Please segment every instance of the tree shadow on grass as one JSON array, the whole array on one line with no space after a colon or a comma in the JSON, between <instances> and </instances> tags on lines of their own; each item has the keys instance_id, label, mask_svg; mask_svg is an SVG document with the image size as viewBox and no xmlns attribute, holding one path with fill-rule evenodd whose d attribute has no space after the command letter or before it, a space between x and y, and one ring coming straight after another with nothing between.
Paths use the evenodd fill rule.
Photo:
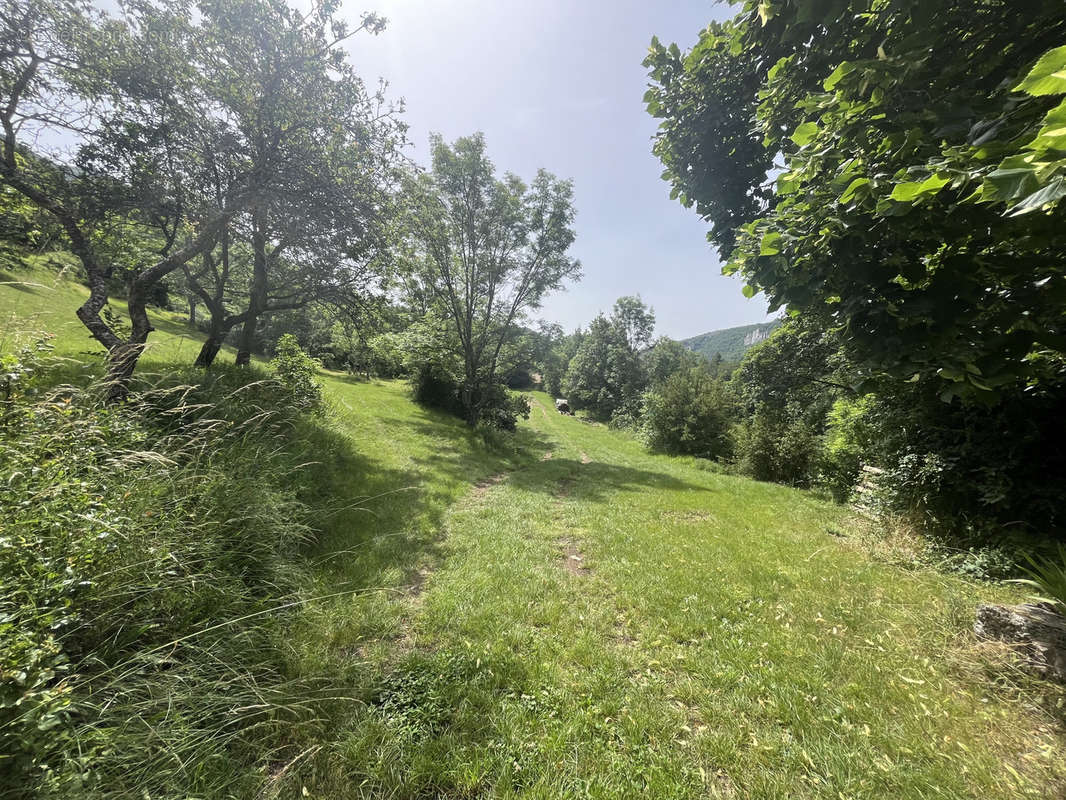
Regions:
<instances>
[{"instance_id":1,"label":"tree shadow on grass","mask_svg":"<svg viewBox=\"0 0 1066 800\"><path fill-rule=\"evenodd\" d=\"M362 445L337 429L319 424L311 426L308 451L316 457L308 467L308 495L300 498L311 505L328 509L317 527L322 530L311 555L332 578L350 582L357 587L372 587L394 582L397 571L406 576L398 589L419 584L418 567L433 567L442 559L440 533L448 509L477 481L515 468L543 452L549 444L531 431L520 431L512 436L488 438L448 414L415 406L406 414L377 414L376 423L435 441L430 457L411 455L412 467L398 470L375 458L373 447ZM389 440L375 440L374 447L389 446ZM395 447L402 447L401 438L397 433Z\"/></svg>"},{"instance_id":2,"label":"tree shadow on grass","mask_svg":"<svg viewBox=\"0 0 1066 800\"><path fill-rule=\"evenodd\" d=\"M505 447L512 448L509 459L501 456L500 469L509 471L509 484L525 491L557 496L561 483L567 483L573 496L595 501L603 499L608 493L620 491L651 490L692 491L709 492L713 490L707 486L685 481L666 473L592 461L586 463L575 459L561 458L541 459L545 453L558 447L558 443L531 429L521 429L505 439ZM462 478L471 478L463 465L441 452L415 461L427 469L449 471ZM396 423L410 425L422 435L439 435L442 429L439 423L416 419L395 419ZM479 434L458 422L454 435L458 438L466 437L471 444L476 447Z\"/></svg>"},{"instance_id":3,"label":"tree shadow on grass","mask_svg":"<svg viewBox=\"0 0 1066 800\"><path fill-rule=\"evenodd\" d=\"M587 463L574 459L554 458L515 472L510 479L511 485L526 491L559 494L560 484L565 484L567 495L582 500L601 501L610 493L649 490L688 491L708 492L715 491L707 486L682 480L670 474L620 465L592 461Z\"/></svg>"}]
</instances>

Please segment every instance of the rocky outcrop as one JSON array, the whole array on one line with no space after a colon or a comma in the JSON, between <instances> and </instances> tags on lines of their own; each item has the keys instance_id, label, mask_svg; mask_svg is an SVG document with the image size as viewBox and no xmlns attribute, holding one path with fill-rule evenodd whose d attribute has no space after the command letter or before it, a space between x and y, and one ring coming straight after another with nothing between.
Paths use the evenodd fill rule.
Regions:
<instances>
[{"instance_id":1,"label":"rocky outcrop","mask_svg":"<svg viewBox=\"0 0 1066 800\"><path fill-rule=\"evenodd\" d=\"M1047 678L1066 684L1066 618L1056 613L1047 606L1025 604L1014 606L990 604L980 604L977 609L974 631L978 638L1001 641L1012 645L1023 655L1035 672Z\"/></svg>"}]
</instances>

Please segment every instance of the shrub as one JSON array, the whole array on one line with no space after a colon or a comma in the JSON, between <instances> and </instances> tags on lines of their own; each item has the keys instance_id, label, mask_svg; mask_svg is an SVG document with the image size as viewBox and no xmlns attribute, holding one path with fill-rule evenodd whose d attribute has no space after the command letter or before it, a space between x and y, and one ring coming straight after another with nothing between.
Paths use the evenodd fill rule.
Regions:
<instances>
[{"instance_id":1,"label":"shrub","mask_svg":"<svg viewBox=\"0 0 1066 800\"><path fill-rule=\"evenodd\" d=\"M734 427L732 431L737 470L758 480L775 482L802 487L810 486L815 476L820 444L817 432L795 409L790 409L791 413L777 413L761 408L749 420Z\"/></svg>"},{"instance_id":2,"label":"shrub","mask_svg":"<svg viewBox=\"0 0 1066 800\"><path fill-rule=\"evenodd\" d=\"M35 378L47 364L47 354L53 350L50 335L40 335L27 342L17 339L11 343L14 351L6 353L0 350L0 415L13 410L15 403L22 395L33 391L32 385ZM5 344L0 339L0 345Z\"/></svg>"},{"instance_id":3,"label":"shrub","mask_svg":"<svg viewBox=\"0 0 1066 800\"><path fill-rule=\"evenodd\" d=\"M371 368L375 375L382 378L395 378L407 374L408 368L405 362L405 356L402 344L403 339L402 334L394 333L383 333L370 339L369 344Z\"/></svg>"},{"instance_id":4,"label":"shrub","mask_svg":"<svg viewBox=\"0 0 1066 800\"><path fill-rule=\"evenodd\" d=\"M312 410L321 406L322 400L322 388L316 376L320 366L319 362L309 356L300 346L296 337L291 334L283 334L278 341L271 365L279 383L287 390L295 406L302 410Z\"/></svg>"},{"instance_id":5,"label":"shrub","mask_svg":"<svg viewBox=\"0 0 1066 800\"><path fill-rule=\"evenodd\" d=\"M644 432L650 447L667 453L692 455L707 458L722 458L729 455L732 443L729 434L732 412L732 403L725 387L709 375L703 367L697 368L671 374L657 389L645 394Z\"/></svg>"},{"instance_id":6,"label":"shrub","mask_svg":"<svg viewBox=\"0 0 1066 800\"><path fill-rule=\"evenodd\" d=\"M888 511L920 518L925 527L942 535L961 537L991 533L1008 523L1014 531L1020 526L1044 536L1062 532L1066 524L1061 498L1066 494L1066 448L1061 447L1061 421L1066 411L1066 403L1058 393L1006 393L997 403L987 405L947 403L932 394L930 386L921 383L887 386L879 390L863 420L870 430L868 453L863 459L886 470L878 479L878 501Z\"/></svg>"},{"instance_id":7,"label":"shrub","mask_svg":"<svg viewBox=\"0 0 1066 800\"><path fill-rule=\"evenodd\" d=\"M411 371L411 382L413 398L419 404L445 411L462 417L463 408L459 393L459 385L453 376L440 364L433 362L423 362L413 365Z\"/></svg>"},{"instance_id":8,"label":"shrub","mask_svg":"<svg viewBox=\"0 0 1066 800\"><path fill-rule=\"evenodd\" d=\"M1052 605L1058 613L1066 615L1066 544L1059 542L1057 546L1057 552L1052 556L1033 554L1026 557L1026 564L1020 568L1029 577L1012 581L1034 588L1040 593L1035 599Z\"/></svg>"},{"instance_id":9,"label":"shrub","mask_svg":"<svg viewBox=\"0 0 1066 800\"><path fill-rule=\"evenodd\" d=\"M485 424L500 430L511 431L516 430L518 419L528 419L531 408L529 397L507 390L502 384L493 384L486 393L485 403L482 410L481 421Z\"/></svg>"},{"instance_id":10,"label":"shrub","mask_svg":"<svg viewBox=\"0 0 1066 800\"><path fill-rule=\"evenodd\" d=\"M857 398L838 398L829 412L820 468L820 481L838 502L845 502L852 496L865 460L870 457L875 436L874 426L871 415L875 406L875 398L872 394Z\"/></svg>"},{"instance_id":11,"label":"shrub","mask_svg":"<svg viewBox=\"0 0 1066 800\"><path fill-rule=\"evenodd\" d=\"M640 424L640 418L633 408L633 404L627 403L617 409L612 413L608 422L608 427L613 430L634 431L638 429Z\"/></svg>"}]
</instances>

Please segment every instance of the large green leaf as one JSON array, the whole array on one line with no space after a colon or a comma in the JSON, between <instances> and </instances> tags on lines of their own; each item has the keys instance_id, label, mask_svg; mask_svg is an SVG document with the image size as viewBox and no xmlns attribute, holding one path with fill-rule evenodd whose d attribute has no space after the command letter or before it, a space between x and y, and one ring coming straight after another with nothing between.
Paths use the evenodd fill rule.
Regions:
<instances>
[{"instance_id":1,"label":"large green leaf","mask_svg":"<svg viewBox=\"0 0 1066 800\"><path fill-rule=\"evenodd\" d=\"M851 200L855 198L857 194L867 195L869 191L870 180L866 178L855 178L848 186L842 194L839 201L844 204L848 204Z\"/></svg>"},{"instance_id":2,"label":"large green leaf","mask_svg":"<svg viewBox=\"0 0 1066 800\"><path fill-rule=\"evenodd\" d=\"M1043 121L1042 127L1032 142L1027 145L1025 149L1040 152L1052 150L1059 151L1066 151L1066 99L1048 112Z\"/></svg>"},{"instance_id":3,"label":"large green leaf","mask_svg":"<svg viewBox=\"0 0 1066 800\"><path fill-rule=\"evenodd\" d=\"M777 15L777 10L775 7L774 3L769 0L763 0L758 7L758 15L763 25L765 25Z\"/></svg>"},{"instance_id":4,"label":"large green leaf","mask_svg":"<svg viewBox=\"0 0 1066 800\"><path fill-rule=\"evenodd\" d=\"M1023 81L1016 86L1014 90L1037 96L1061 94L1066 93L1066 46L1061 46L1048 51L1041 57Z\"/></svg>"},{"instance_id":5,"label":"large green leaf","mask_svg":"<svg viewBox=\"0 0 1066 800\"><path fill-rule=\"evenodd\" d=\"M771 231L767 233L762 237L760 245L760 255L766 256L771 255L776 255L781 253L781 241L782 237L780 233Z\"/></svg>"},{"instance_id":6,"label":"large green leaf","mask_svg":"<svg viewBox=\"0 0 1066 800\"><path fill-rule=\"evenodd\" d=\"M791 137L792 141L801 147L807 145L816 137L820 130L818 125L813 122L804 122L796 128Z\"/></svg>"},{"instance_id":7,"label":"large green leaf","mask_svg":"<svg viewBox=\"0 0 1066 800\"><path fill-rule=\"evenodd\" d=\"M823 83L823 86L826 91L833 91L840 80L855 69L855 65L850 62L841 62Z\"/></svg>"},{"instance_id":8,"label":"large green leaf","mask_svg":"<svg viewBox=\"0 0 1066 800\"><path fill-rule=\"evenodd\" d=\"M1033 211L1053 207L1062 197L1066 196L1066 179L1060 177L1055 179L1039 190L1026 197L1012 209L1011 216L1018 216Z\"/></svg>"},{"instance_id":9,"label":"large green leaf","mask_svg":"<svg viewBox=\"0 0 1066 800\"><path fill-rule=\"evenodd\" d=\"M934 195L950 182L950 178L934 174L922 181L910 181L897 184L890 195L890 199L902 202L911 202Z\"/></svg>"},{"instance_id":10,"label":"large green leaf","mask_svg":"<svg viewBox=\"0 0 1066 800\"><path fill-rule=\"evenodd\" d=\"M1020 197L1026 196L1039 189L1039 184L1034 167L1024 156L1014 156L1003 161L998 168L986 177L981 188L981 199L985 201L1000 201L1009 202Z\"/></svg>"}]
</instances>

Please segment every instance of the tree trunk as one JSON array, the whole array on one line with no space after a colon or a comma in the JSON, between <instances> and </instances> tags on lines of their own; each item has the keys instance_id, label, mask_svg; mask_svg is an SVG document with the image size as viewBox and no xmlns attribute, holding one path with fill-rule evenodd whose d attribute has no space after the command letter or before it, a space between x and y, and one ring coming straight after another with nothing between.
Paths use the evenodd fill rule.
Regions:
<instances>
[{"instance_id":1,"label":"tree trunk","mask_svg":"<svg viewBox=\"0 0 1066 800\"><path fill-rule=\"evenodd\" d=\"M207 369L212 365L216 357L222 346L224 336L215 334L214 330L209 334L207 339L202 346L194 363L194 367Z\"/></svg>"},{"instance_id":2,"label":"tree trunk","mask_svg":"<svg viewBox=\"0 0 1066 800\"><path fill-rule=\"evenodd\" d=\"M253 215L252 235L253 255L253 271L249 294L249 303L238 346L236 361L237 366L244 366L250 363L251 353L255 343L255 334L259 319L266 307L269 291L266 247L267 241L263 229L261 213L257 210Z\"/></svg>"},{"instance_id":3,"label":"tree trunk","mask_svg":"<svg viewBox=\"0 0 1066 800\"><path fill-rule=\"evenodd\" d=\"M82 305L77 309L76 314L94 338L110 352L120 345L122 341L103 320L100 315L108 300L107 275L100 271L91 271L87 270L90 289L90 295Z\"/></svg>"},{"instance_id":4,"label":"tree trunk","mask_svg":"<svg viewBox=\"0 0 1066 800\"><path fill-rule=\"evenodd\" d=\"M237 366L246 366L250 363L252 350L255 342L255 335L258 319L257 315L249 315L243 326L239 340L237 353L235 361Z\"/></svg>"},{"instance_id":5,"label":"tree trunk","mask_svg":"<svg viewBox=\"0 0 1066 800\"><path fill-rule=\"evenodd\" d=\"M139 359L143 352L143 344L136 344L127 340L109 351L109 362L106 376L107 392L107 402L112 403L122 402L127 399L129 392L129 383Z\"/></svg>"},{"instance_id":6,"label":"tree trunk","mask_svg":"<svg viewBox=\"0 0 1066 800\"><path fill-rule=\"evenodd\" d=\"M135 279L129 283L128 296L128 306L131 322L131 333L129 339L116 345L109 350L109 365L107 374L108 390L108 400L113 403L125 400L129 392L128 385L138 362L144 350L149 334L155 329L151 326L147 311L147 298L145 287Z\"/></svg>"},{"instance_id":7,"label":"tree trunk","mask_svg":"<svg viewBox=\"0 0 1066 800\"><path fill-rule=\"evenodd\" d=\"M197 301L194 297L189 297L188 300L189 308L188 325L195 328L197 320L196 317Z\"/></svg>"}]
</instances>

